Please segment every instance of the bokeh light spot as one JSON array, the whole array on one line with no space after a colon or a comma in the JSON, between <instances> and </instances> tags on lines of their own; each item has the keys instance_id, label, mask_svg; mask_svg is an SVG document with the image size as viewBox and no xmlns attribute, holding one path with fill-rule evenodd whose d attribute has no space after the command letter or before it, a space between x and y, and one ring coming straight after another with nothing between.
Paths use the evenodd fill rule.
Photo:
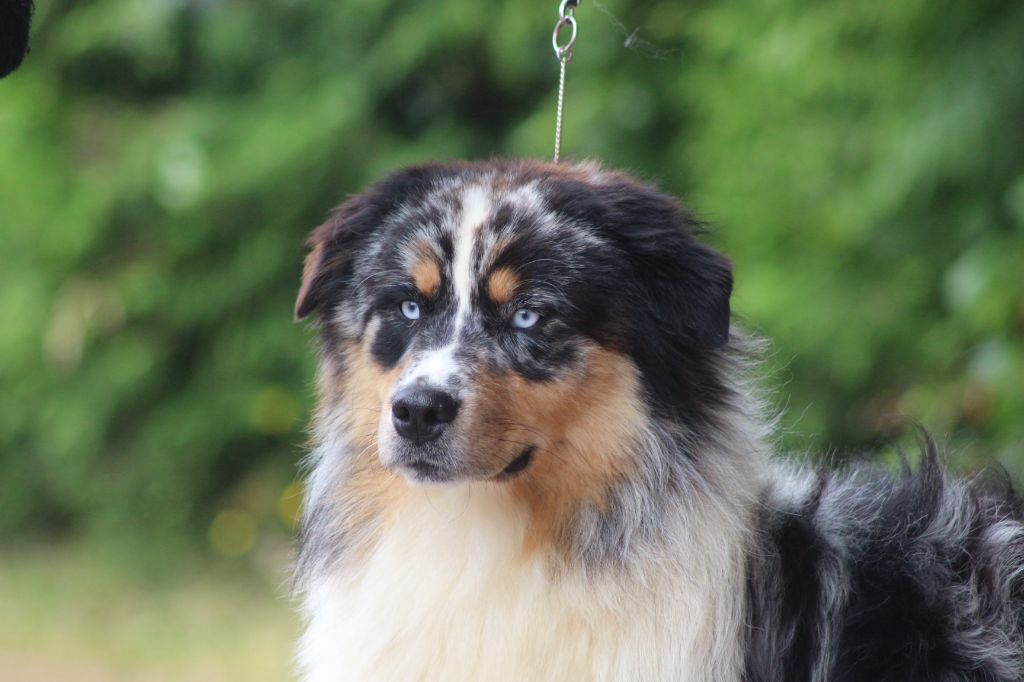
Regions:
<instances>
[{"instance_id":1,"label":"bokeh light spot","mask_svg":"<svg viewBox=\"0 0 1024 682\"><path fill-rule=\"evenodd\" d=\"M300 481L294 481L285 487L280 496L278 502L278 511L280 518L284 524L290 528L296 527L298 523L304 496L304 487Z\"/></svg>"},{"instance_id":2,"label":"bokeh light spot","mask_svg":"<svg viewBox=\"0 0 1024 682\"><path fill-rule=\"evenodd\" d=\"M235 508L230 508L219 513L214 519L209 530L209 540L215 551L224 556L233 558L241 556L249 552L254 546L257 532L255 522L251 514L243 510Z\"/></svg>"},{"instance_id":3,"label":"bokeh light spot","mask_svg":"<svg viewBox=\"0 0 1024 682\"><path fill-rule=\"evenodd\" d=\"M250 414L250 421L256 429L263 433L271 435L285 435L293 429L299 417L299 405L290 392L277 386L259 391L253 398Z\"/></svg>"}]
</instances>

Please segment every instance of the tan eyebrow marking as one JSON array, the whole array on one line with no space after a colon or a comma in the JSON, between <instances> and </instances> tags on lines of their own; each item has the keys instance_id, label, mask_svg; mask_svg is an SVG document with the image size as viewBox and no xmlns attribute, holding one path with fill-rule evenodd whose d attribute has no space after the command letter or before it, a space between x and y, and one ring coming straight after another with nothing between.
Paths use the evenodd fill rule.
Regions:
<instances>
[{"instance_id":1,"label":"tan eyebrow marking","mask_svg":"<svg viewBox=\"0 0 1024 682\"><path fill-rule=\"evenodd\" d=\"M411 268L411 274L415 285L420 292L426 296L431 296L435 294L441 283L441 274L440 269L436 261L432 258L428 256L422 255L419 259L415 261Z\"/></svg>"},{"instance_id":2,"label":"tan eyebrow marking","mask_svg":"<svg viewBox=\"0 0 1024 682\"><path fill-rule=\"evenodd\" d=\"M418 238L406 247L406 263L409 274L419 292L425 296L433 296L437 291L441 283L442 274L438 255L430 243L422 238Z\"/></svg>"},{"instance_id":3,"label":"tan eyebrow marking","mask_svg":"<svg viewBox=\"0 0 1024 682\"><path fill-rule=\"evenodd\" d=\"M490 298L497 303L507 303L512 297L520 283L519 277L511 268L505 267L500 267L492 272L488 278L487 287L487 291Z\"/></svg>"}]
</instances>

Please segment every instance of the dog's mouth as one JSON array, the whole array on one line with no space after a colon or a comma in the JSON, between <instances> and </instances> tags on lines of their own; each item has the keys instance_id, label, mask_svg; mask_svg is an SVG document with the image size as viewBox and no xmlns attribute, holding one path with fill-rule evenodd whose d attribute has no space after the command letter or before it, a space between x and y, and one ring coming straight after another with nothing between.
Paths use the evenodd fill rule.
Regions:
<instances>
[{"instance_id":1,"label":"dog's mouth","mask_svg":"<svg viewBox=\"0 0 1024 682\"><path fill-rule=\"evenodd\" d=\"M530 464L535 450L535 446L529 446L517 457L510 462L495 478L497 480L508 480L523 472Z\"/></svg>"},{"instance_id":2,"label":"dog's mouth","mask_svg":"<svg viewBox=\"0 0 1024 682\"><path fill-rule=\"evenodd\" d=\"M435 463L422 459L418 459L403 464L402 468L406 476L410 481L422 484L437 483L445 483L453 480L453 474Z\"/></svg>"},{"instance_id":3,"label":"dog's mouth","mask_svg":"<svg viewBox=\"0 0 1024 682\"><path fill-rule=\"evenodd\" d=\"M459 472L426 459L413 459L403 462L399 468L410 483L429 484L438 484L454 482L463 477ZM529 446L513 459L498 473L492 476L490 480L498 482L506 482L522 474L531 465L536 446Z\"/></svg>"}]
</instances>

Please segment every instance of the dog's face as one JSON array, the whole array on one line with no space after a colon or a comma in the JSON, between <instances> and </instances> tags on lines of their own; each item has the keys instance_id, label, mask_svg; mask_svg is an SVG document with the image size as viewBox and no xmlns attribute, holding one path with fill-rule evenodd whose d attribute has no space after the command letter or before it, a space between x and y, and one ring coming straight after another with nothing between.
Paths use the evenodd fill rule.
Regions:
<instances>
[{"instance_id":1,"label":"dog's face","mask_svg":"<svg viewBox=\"0 0 1024 682\"><path fill-rule=\"evenodd\" d=\"M606 476L626 475L621 460L602 460L591 452L626 449L635 425L657 411L682 421L707 418L702 407L717 389L712 365L715 350L728 340L730 276L729 262L694 239L688 217L674 201L624 177L589 166L568 167L510 162L429 166L400 171L344 204L313 234L295 314L300 318L315 312L321 321L323 409L343 408L345 429L357 446L376 450L382 464L413 482L506 481L575 458L571 474L586 477L588 467Z\"/></svg>"}]
</instances>

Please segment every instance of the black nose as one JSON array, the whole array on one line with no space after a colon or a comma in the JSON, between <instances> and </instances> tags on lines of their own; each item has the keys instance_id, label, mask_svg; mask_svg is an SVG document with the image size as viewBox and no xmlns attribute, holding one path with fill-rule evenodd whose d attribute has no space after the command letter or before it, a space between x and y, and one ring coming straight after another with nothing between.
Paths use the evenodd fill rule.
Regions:
<instances>
[{"instance_id":1,"label":"black nose","mask_svg":"<svg viewBox=\"0 0 1024 682\"><path fill-rule=\"evenodd\" d=\"M398 434L419 446L439 437L447 425L455 419L459 406L454 397L444 391L427 389L413 389L402 392L394 399L392 407L393 423Z\"/></svg>"}]
</instances>

